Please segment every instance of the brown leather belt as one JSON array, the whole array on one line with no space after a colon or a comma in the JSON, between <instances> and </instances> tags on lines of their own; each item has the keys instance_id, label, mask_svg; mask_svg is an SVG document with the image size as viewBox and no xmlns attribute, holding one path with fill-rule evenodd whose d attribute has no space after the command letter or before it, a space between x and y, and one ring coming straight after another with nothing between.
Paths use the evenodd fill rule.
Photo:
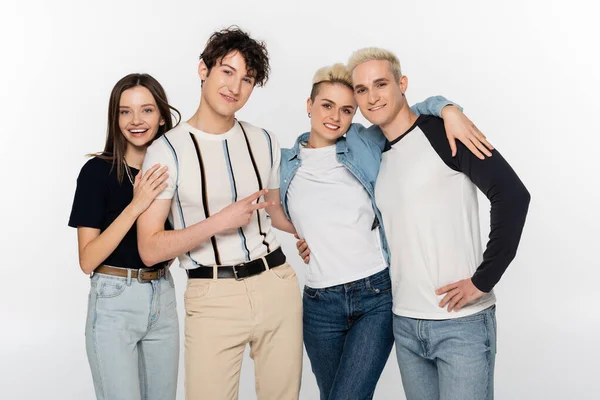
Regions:
<instances>
[{"instance_id":1,"label":"brown leather belt","mask_svg":"<svg viewBox=\"0 0 600 400\"><path fill-rule=\"evenodd\" d=\"M153 280L159 279L167 274L169 266L167 265L164 267L157 269L153 268L149 268L131 269L114 267L106 265L103 265L98 267L94 270L94 274L98 273L115 276L122 277L128 277L128 271L131 270L131 279L137 279L137 281L141 283L145 283L149 282Z\"/></svg>"}]
</instances>

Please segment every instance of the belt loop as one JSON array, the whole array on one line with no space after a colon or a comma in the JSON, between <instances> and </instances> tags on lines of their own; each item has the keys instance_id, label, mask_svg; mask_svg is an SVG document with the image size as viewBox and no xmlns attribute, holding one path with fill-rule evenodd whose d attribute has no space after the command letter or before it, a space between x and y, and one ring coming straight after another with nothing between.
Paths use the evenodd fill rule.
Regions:
<instances>
[{"instance_id":1,"label":"belt loop","mask_svg":"<svg viewBox=\"0 0 600 400\"><path fill-rule=\"evenodd\" d=\"M127 286L131 286L131 283L132 271L129 267L127 270L127 278L126 282ZM138 272L139 274L139 271Z\"/></svg>"},{"instance_id":2,"label":"belt loop","mask_svg":"<svg viewBox=\"0 0 600 400\"><path fill-rule=\"evenodd\" d=\"M268 263L265 257L263 257L265 256L261 257L261 261L262 259L264 266L265 264L265 269L267 272L270 268Z\"/></svg>"},{"instance_id":3,"label":"belt loop","mask_svg":"<svg viewBox=\"0 0 600 400\"><path fill-rule=\"evenodd\" d=\"M211 278L215 281L219 280L218 279L218 266L216 265L214 265L212 266L213 270L213 278Z\"/></svg>"}]
</instances>

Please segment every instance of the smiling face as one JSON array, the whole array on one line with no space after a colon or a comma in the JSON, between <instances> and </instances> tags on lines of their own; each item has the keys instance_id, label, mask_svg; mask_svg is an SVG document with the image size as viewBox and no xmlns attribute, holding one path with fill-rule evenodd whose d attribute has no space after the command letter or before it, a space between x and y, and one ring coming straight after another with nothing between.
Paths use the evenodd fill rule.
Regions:
<instances>
[{"instance_id":1,"label":"smiling face","mask_svg":"<svg viewBox=\"0 0 600 400\"><path fill-rule=\"evenodd\" d=\"M321 147L334 144L348 129L351 123L356 110L356 103L354 99L352 90L343 84L337 83L322 82L318 84L319 86L317 93L314 97L314 101L310 99L307 102L307 111L311 116L311 125L310 140L312 146Z\"/></svg>"},{"instance_id":2,"label":"smiling face","mask_svg":"<svg viewBox=\"0 0 600 400\"><path fill-rule=\"evenodd\" d=\"M392 71L390 64L387 60L371 60L360 64L355 67L352 72L352 78L355 98L363 116L371 123L383 127L387 126L396 118L406 101L404 94L406 90L408 81L405 76L400 77L399 82L397 82Z\"/></svg>"},{"instance_id":3,"label":"smiling face","mask_svg":"<svg viewBox=\"0 0 600 400\"><path fill-rule=\"evenodd\" d=\"M204 62L201 62L199 68L199 75L203 82L202 89L202 100L218 115L226 118L233 117L237 111L244 106L253 90L255 83L255 78L248 73L245 59L237 50L228 54L216 63L209 71Z\"/></svg>"},{"instance_id":4,"label":"smiling face","mask_svg":"<svg viewBox=\"0 0 600 400\"><path fill-rule=\"evenodd\" d=\"M165 121L162 117L158 108L155 100L151 93L146 87L140 86L136 86L122 92L119 102L119 127L122 133L129 144L140 148L149 145L156 135L160 126L164 125Z\"/></svg>"}]
</instances>

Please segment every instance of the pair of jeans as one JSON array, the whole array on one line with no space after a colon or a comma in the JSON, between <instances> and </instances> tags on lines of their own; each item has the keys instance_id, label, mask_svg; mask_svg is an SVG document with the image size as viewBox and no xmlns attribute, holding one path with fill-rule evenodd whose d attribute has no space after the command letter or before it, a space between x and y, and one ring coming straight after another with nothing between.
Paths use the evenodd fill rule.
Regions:
<instances>
[{"instance_id":1,"label":"pair of jeans","mask_svg":"<svg viewBox=\"0 0 600 400\"><path fill-rule=\"evenodd\" d=\"M303 331L305 347L320 391L321 400L351 399L355 400L372 399L375 388L391 351L394 342L392 327L393 322L391 285L388 268L362 280L320 289L316 289L305 286L303 300Z\"/></svg>"},{"instance_id":2,"label":"pair of jeans","mask_svg":"<svg viewBox=\"0 0 600 400\"><path fill-rule=\"evenodd\" d=\"M496 330L495 305L484 310L471 315L459 318L442 320L426 320L403 317L395 315L393 325L398 363L407 400L493 400L493 381L496 350Z\"/></svg>"},{"instance_id":3,"label":"pair of jeans","mask_svg":"<svg viewBox=\"0 0 600 400\"><path fill-rule=\"evenodd\" d=\"M92 275L86 326L86 348L93 379L97 399L124 400L174 400L176 396L179 350L179 328L173 279L169 272L165 277L146 283L139 283L136 279L99 274Z\"/></svg>"}]
</instances>

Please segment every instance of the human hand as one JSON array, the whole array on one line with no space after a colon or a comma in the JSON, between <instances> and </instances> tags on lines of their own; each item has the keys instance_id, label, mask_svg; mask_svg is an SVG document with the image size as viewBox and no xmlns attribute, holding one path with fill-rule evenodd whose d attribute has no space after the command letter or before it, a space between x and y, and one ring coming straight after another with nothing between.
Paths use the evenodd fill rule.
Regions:
<instances>
[{"instance_id":1,"label":"human hand","mask_svg":"<svg viewBox=\"0 0 600 400\"><path fill-rule=\"evenodd\" d=\"M467 304L483 296L485 293L477 289L470 278L468 278L450 284L436 290L436 295L441 295L446 294L439 304L440 309L448 305L448 313L453 310L457 311Z\"/></svg>"},{"instance_id":2,"label":"human hand","mask_svg":"<svg viewBox=\"0 0 600 400\"><path fill-rule=\"evenodd\" d=\"M268 189L262 189L243 199L229 205L216 214L222 221L223 230L233 229L247 225L255 211L275 205L275 201L266 201L254 203L255 200L257 200L268 192Z\"/></svg>"},{"instance_id":3,"label":"human hand","mask_svg":"<svg viewBox=\"0 0 600 400\"><path fill-rule=\"evenodd\" d=\"M456 106L447 106L442 109L442 116L444 120L444 125L447 137L450 145L453 158L456 154L457 150L456 143L456 138L460 141L474 154L481 159L485 159L484 154L489 157L493 156L491 152L494 148L487 140L485 136L465 114Z\"/></svg>"},{"instance_id":4,"label":"human hand","mask_svg":"<svg viewBox=\"0 0 600 400\"><path fill-rule=\"evenodd\" d=\"M296 244L298 251L298 253L303 260L305 264L308 264L310 260L310 250L308 246L308 245L304 239L300 239L297 233L293 235L298 240Z\"/></svg>"},{"instance_id":5,"label":"human hand","mask_svg":"<svg viewBox=\"0 0 600 400\"><path fill-rule=\"evenodd\" d=\"M133 198L130 204L133 208L135 215L138 216L144 212L150 205L157 195L161 193L168 185L165 181L168 177L167 166L160 168L160 164L156 164L146 172L143 176L141 170L136 176L133 184L134 188L134 193Z\"/></svg>"}]
</instances>

